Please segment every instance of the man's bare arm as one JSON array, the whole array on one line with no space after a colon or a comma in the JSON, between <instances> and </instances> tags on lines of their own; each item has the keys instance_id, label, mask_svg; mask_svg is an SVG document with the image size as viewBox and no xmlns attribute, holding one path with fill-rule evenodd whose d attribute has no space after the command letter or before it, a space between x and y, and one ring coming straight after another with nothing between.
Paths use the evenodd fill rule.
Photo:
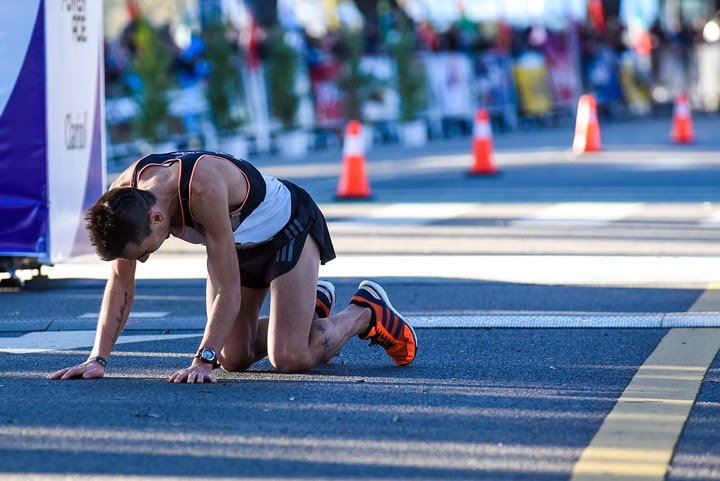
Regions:
<instances>
[{"instance_id":1,"label":"man's bare arm","mask_svg":"<svg viewBox=\"0 0 720 481\"><path fill-rule=\"evenodd\" d=\"M136 261L130 261L119 259L112 262L112 272L106 285L100 314L97 327L94 345L90 358L99 356L108 361L111 352L128 319L134 296L134 281ZM81 364L52 373L48 379L69 379L79 377L87 378L100 377L104 374L106 367L95 361L87 361Z\"/></svg>"},{"instance_id":2,"label":"man's bare arm","mask_svg":"<svg viewBox=\"0 0 720 481\"><path fill-rule=\"evenodd\" d=\"M208 184L208 188L202 188L202 176L196 184L199 188L193 191L193 203L192 212L197 221L202 224L205 230L208 273L209 279L214 289L214 298L208 301L208 320L200 347L209 347L219 353L231 331L240 309L241 295L240 274L232 229L228 213L228 189L226 185ZM169 379L173 382L202 382L206 380L213 382L216 378L207 370L208 364L196 359L191 367L180 371Z\"/></svg>"},{"instance_id":3,"label":"man's bare arm","mask_svg":"<svg viewBox=\"0 0 720 481\"><path fill-rule=\"evenodd\" d=\"M107 360L124 327L129 316L134 297L136 261L118 259L112 262L112 272L105 289L100 315L97 328L95 341L91 356L101 356Z\"/></svg>"}]
</instances>

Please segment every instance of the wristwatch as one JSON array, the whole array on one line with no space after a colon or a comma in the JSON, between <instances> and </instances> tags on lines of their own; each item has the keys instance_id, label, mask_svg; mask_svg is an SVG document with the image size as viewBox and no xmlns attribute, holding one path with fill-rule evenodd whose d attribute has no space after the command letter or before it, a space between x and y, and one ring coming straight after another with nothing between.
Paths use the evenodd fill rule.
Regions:
<instances>
[{"instance_id":1,"label":"wristwatch","mask_svg":"<svg viewBox=\"0 0 720 481\"><path fill-rule=\"evenodd\" d=\"M195 356L195 358L199 358L204 361L212 364L212 369L216 369L220 367L220 363L217 358L217 353L213 349L208 347L204 347L199 350Z\"/></svg>"}]
</instances>

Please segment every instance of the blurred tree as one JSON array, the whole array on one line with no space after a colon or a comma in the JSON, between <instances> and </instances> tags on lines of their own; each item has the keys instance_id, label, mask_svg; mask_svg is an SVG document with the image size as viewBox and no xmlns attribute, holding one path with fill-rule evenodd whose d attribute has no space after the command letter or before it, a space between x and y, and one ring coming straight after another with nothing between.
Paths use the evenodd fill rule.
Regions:
<instances>
[{"instance_id":1,"label":"blurred tree","mask_svg":"<svg viewBox=\"0 0 720 481\"><path fill-rule=\"evenodd\" d=\"M424 68L417 56L417 40L414 32L404 18L398 18L398 29L390 33L387 37L387 47L394 59L396 69L398 93L400 97L400 120L404 122L416 120L418 112L427 104L426 83L426 76Z\"/></svg>"},{"instance_id":2,"label":"blurred tree","mask_svg":"<svg viewBox=\"0 0 720 481\"><path fill-rule=\"evenodd\" d=\"M362 121L362 104L366 95L366 90L373 85L373 78L361 71L360 64L363 52L363 32L360 30L345 29L340 30L341 43L339 51L339 56L342 63L342 71L339 86L344 95L343 106L345 118L349 120L358 120Z\"/></svg>"},{"instance_id":3,"label":"blurred tree","mask_svg":"<svg viewBox=\"0 0 720 481\"><path fill-rule=\"evenodd\" d=\"M206 92L211 118L217 130L221 132L235 129L243 123L244 119L235 113L243 92L243 85L240 70L240 57L226 36L227 26L218 18L203 27L202 36L206 46L205 56L211 67L210 75L207 80L207 88Z\"/></svg>"},{"instance_id":4,"label":"blurred tree","mask_svg":"<svg viewBox=\"0 0 720 481\"><path fill-rule=\"evenodd\" d=\"M285 32L278 27L270 31L267 44L268 59L267 77L270 90L271 113L282 122L284 128L289 130L295 128L296 116L300 100L295 91L295 82L298 58L298 54L294 48L285 41Z\"/></svg>"},{"instance_id":5,"label":"blurred tree","mask_svg":"<svg viewBox=\"0 0 720 481\"><path fill-rule=\"evenodd\" d=\"M168 104L167 91L171 84L170 76L168 71L171 60L170 55L161 48L159 36L157 32L144 16L138 16L134 37L136 50L132 65L133 69L142 82L142 86L135 96L140 109L139 115L135 118L134 127L138 135L152 143L156 143L166 138L168 133Z\"/></svg>"}]
</instances>

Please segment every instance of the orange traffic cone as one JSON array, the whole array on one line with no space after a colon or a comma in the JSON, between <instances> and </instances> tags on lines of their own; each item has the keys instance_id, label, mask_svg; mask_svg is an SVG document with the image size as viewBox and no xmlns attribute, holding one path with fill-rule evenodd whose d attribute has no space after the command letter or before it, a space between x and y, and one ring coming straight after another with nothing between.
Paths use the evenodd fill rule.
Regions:
<instances>
[{"instance_id":1,"label":"orange traffic cone","mask_svg":"<svg viewBox=\"0 0 720 481\"><path fill-rule=\"evenodd\" d=\"M587 94L580 96L578 106L574 141L573 144L573 150L577 155L586 152L594 152L602 150L600 136L600 129L597 114L597 107L595 99L592 95Z\"/></svg>"},{"instance_id":2,"label":"orange traffic cone","mask_svg":"<svg viewBox=\"0 0 720 481\"><path fill-rule=\"evenodd\" d=\"M348 123L345 134L343 150L342 171L336 193L337 199L358 199L369 198L371 195L370 188L365 169L365 163L364 146L363 142L360 122L353 120Z\"/></svg>"},{"instance_id":3,"label":"orange traffic cone","mask_svg":"<svg viewBox=\"0 0 720 481\"><path fill-rule=\"evenodd\" d=\"M493 151L492 134L489 115L486 109L479 109L475 116L473 128L473 146L474 164L469 171L469 175L495 175L500 171L493 165L492 158Z\"/></svg>"},{"instance_id":4,"label":"orange traffic cone","mask_svg":"<svg viewBox=\"0 0 720 481\"><path fill-rule=\"evenodd\" d=\"M692 143L695 139L691 111L686 94L678 94L674 103L673 116L673 120L671 132L671 138L674 143Z\"/></svg>"}]
</instances>

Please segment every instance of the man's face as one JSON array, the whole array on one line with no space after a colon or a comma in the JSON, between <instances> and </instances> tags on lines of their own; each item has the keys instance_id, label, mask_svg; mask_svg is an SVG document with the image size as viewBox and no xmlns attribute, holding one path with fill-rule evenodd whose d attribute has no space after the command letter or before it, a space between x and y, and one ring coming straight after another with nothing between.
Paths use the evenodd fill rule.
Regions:
<instances>
[{"instance_id":1,"label":"man's face","mask_svg":"<svg viewBox=\"0 0 720 481\"><path fill-rule=\"evenodd\" d=\"M154 253L170 235L170 228L163 223L151 224L151 234L143 240L140 244L130 243L125 247L122 258L128 260L136 260L143 263L149 258L150 254Z\"/></svg>"}]
</instances>

